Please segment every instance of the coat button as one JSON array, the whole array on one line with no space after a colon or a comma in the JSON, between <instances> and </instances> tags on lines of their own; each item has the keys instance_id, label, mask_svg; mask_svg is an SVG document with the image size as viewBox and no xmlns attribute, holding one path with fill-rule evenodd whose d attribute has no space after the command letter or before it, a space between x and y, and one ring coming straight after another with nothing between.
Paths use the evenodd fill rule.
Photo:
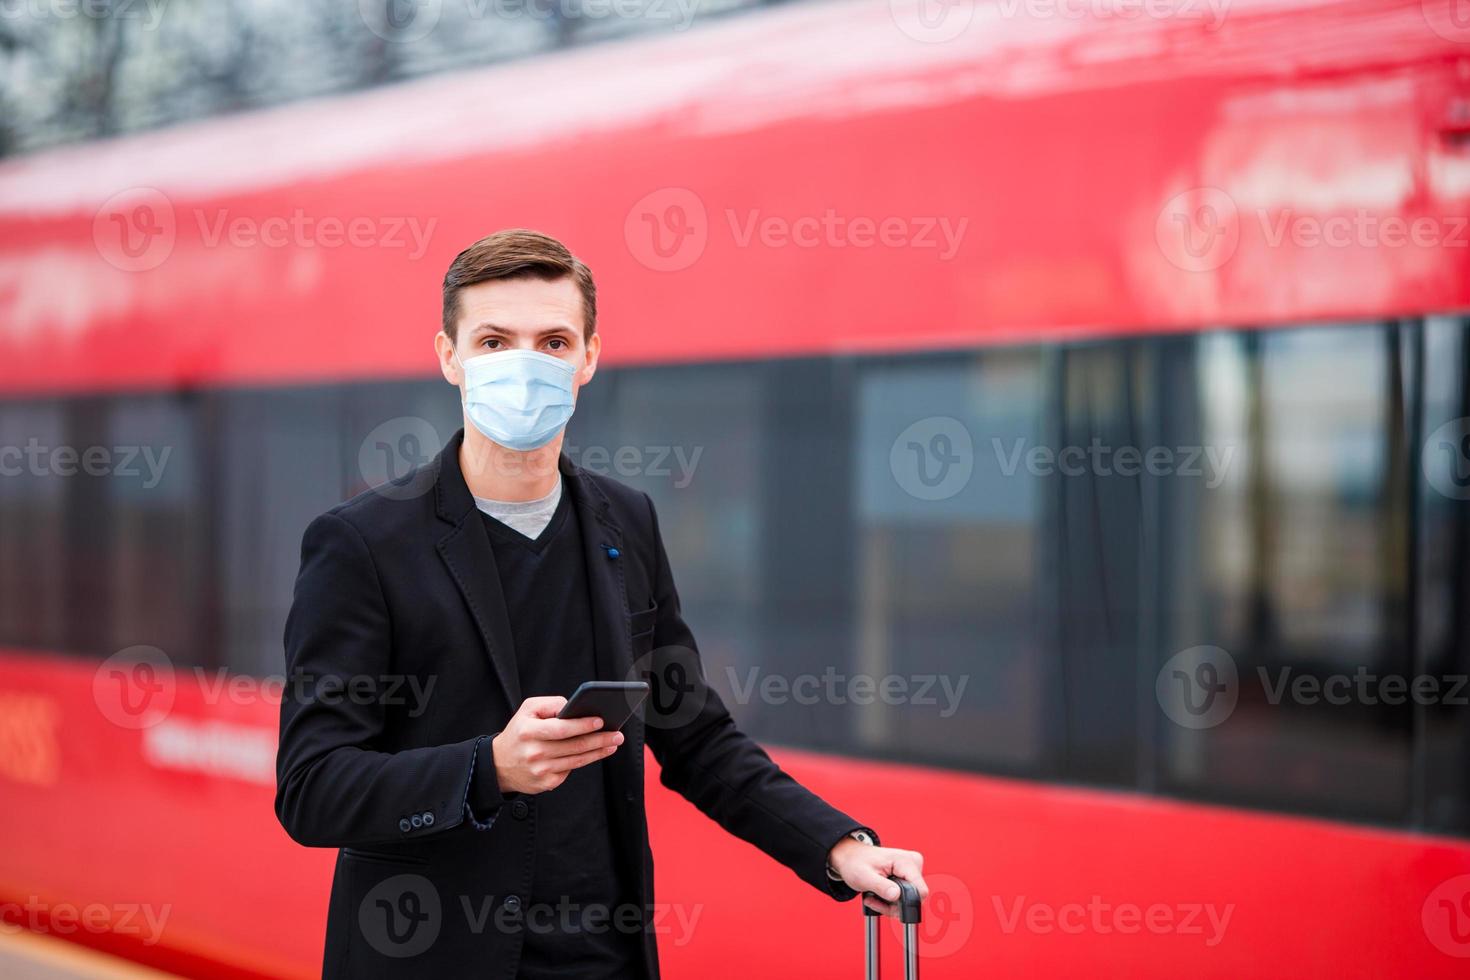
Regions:
<instances>
[{"instance_id":1,"label":"coat button","mask_svg":"<svg viewBox=\"0 0 1470 980\"><path fill-rule=\"evenodd\" d=\"M528 816L529 810L528 804L521 800L517 800L513 802L511 810L514 818L518 820L523 820Z\"/></svg>"},{"instance_id":2,"label":"coat button","mask_svg":"<svg viewBox=\"0 0 1470 980\"><path fill-rule=\"evenodd\" d=\"M412 828L410 821L406 818L401 818L398 824L400 831L407 834Z\"/></svg>"},{"instance_id":3,"label":"coat button","mask_svg":"<svg viewBox=\"0 0 1470 980\"><path fill-rule=\"evenodd\" d=\"M504 909L511 915L519 915L521 908L521 899L515 895L510 895L505 898L503 905Z\"/></svg>"},{"instance_id":4,"label":"coat button","mask_svg":"<svg viewBox=\"0 0 1470 980\"><path fill-rule=\"evenodd\" d=\"M422 814L415 814L410 819L411 826L416 829L423 827L423 819Z\"/></svg>"}]
</instances>

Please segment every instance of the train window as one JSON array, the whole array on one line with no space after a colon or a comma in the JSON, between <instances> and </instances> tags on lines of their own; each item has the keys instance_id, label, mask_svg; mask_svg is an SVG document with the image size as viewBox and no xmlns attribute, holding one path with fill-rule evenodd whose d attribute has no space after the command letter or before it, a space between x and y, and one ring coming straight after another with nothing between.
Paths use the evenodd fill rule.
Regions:
<instances>
[{"instance_id":1,"label":"train window","mask_svg":"<svg viewBox=\"0 0 1470 980\"><path fill-rule=\"evenodd\" d=\"M1223 692L1218 701L1205 689L1191 693L1212 710L1162 728L1161 782L1179 791L1238 802L1375 820L1403 821L1409 808L1411 715L1407 706L1355 695L1360 678L1409 677L1406 528L1409 486L1402 335L1394 326L1354 325L1206 335L1197 342L1201 445L1232 461L1222 467L1216 484L1175 489L1197 495L1195 518L1174 528L1183 550L1198 566L1164 576L1181 587L1168 596L1172 640L1163 653L1191 660L1173 665L1177 674Z\"/></svg>"},{"instance_id":2,"label":"train window","mask_svg":"<svg viewBox=\"0 0 1470 980\"><path fill-rule=\"evenodd\" d=\"M851 717L856 743L869 752L1008 771L1037 772L1050 763L1048 724L1052 678L1044 596L1040 587L1044 554L1045 477L1034 464L1031 450L1044 443L1045 376L1039 352L998 350L976 355L865 364L859 378L856 405L857 543L855 673L893 686L892 703L881 697Z\"/></svg>"},{"instance_id":3,"label":"train window","mask_svg":"<svg viewBox=\"0 0 1470 980\"><path fill-rule=\"evenodd\" d=\"M1470 434L1470 320L1448 316L1431 318L1425 323L1423 348L1424 394L1420 427L1423 481L1418 499L1419 525L1416 540L1418 559L1418 623L1415 670L1422 675L1462 685L1470 674L1470 645L1465 644L1470 606L1470 463L1464 438ZM1468 690L1461 689L1459 698L1447 697L1435 703L1413 705L1415 729L1421 736L1416 746L1416 768L1425 781L1417 797L1422 806L1419 824L1432 831L1470 835L1470 725L1466 725Z\"/></svg>"},{"instance_id":4,"label":"train window","mask_svg":"<svg viewBox=\"0 0 1470 980\"><path fill-rule=\"evenodd\" d=\"M745 716L774 739L839 752L853 752L852 707L841 682L854 673L856 614L853 591L857 542L853 532L851 415L853 367L847 360L771 361L761 367L761 406L758 421L764 435L760 502L761 520L759 564L763 637L761 646L747 652L737 698L754 706ZM763 696L754 684L782 681Z\"/></svg>"},{"instance_id":5,"label":"train window","mask_svg":"<svg viewBox=\"0 0 1470 980\"><path fill-rule=\"evenodd\" d=\"M348 480L356 464L356 454L349 455L342 444L349 438L342 408L348 394L338 387L271 391L240 390L216 393L212 406L214 441L220 450L213 462L212 495L216 501L215 608L218 666L258 676L285 673L281 638L299 561L301 535L312 518L350 496Z\"/></svg>"},{"instance_id":6,"label":"train window","mask_svg":"<svg viewBox=\"0 0 1470 980\"><path fill-rule=\"evenodd\" d=\"M206 538L197 508L193 429L198 415L193 406L174 397L143 395L114 398L76 398L11 405L4 411L0 444L22 450L0 482L0 560L7 580L0 599L5 644L41 652L78 653L101 657L137 643L193 651L202 645L186 614L200 599L198 571L207 563Z\"/></svg>"},{"instance_id":7,"label":"train window","mask_svg":"<svg viewBox=\"0 0 1470 980\"><path fill-rule=\"evenodd\" d=\"M84 646L108 654L136 643L158 647L179 663L212 663L219 654L214 634L204 616L216 596L210 574L216 558L211 523L215 509L207 498L208 454L197 432L205 420L197 396L150 395L118 398L99 403L101 444L117 454L119 472L96 480L95 512L90 505L74 506L70 513L99 543L97 578L79 594L106 598L107 618L98 617L99 635ZM83 477L74 489L85 489L90 479ZM136 454L130 466L123 462L129 454ZM93 525L89 514L101 518Z\"/></svg>"},{"instance_id":8,"label":"train window","mask_svg":"<svg viewBox=\"0 0 1470 980\"><path fill-rule=\"evenodd\" d=\"M1064 777L1081 782L1128 786L1137 778L1138 680L1135 668L1157 597L1147 592L1150 530L1145 518L1152 494L1149 488L1161 478L1144 469L1144 450L1157 445L1166 451L1164 470L1178 464L1177 450L1151 432L1150 420L1159 413L1155 379L1170 341L1107 341L1066 347L1052 355L1057 392L1047 449L1055 454L1055 465L1046 466L1048 554L1047 594L1053 614L1046 619L1057 658L1056 698L1051 711L1057 740L1066 747Z\"/></svg>"},{"instance_id":9,"label":"train window","mask_svg":"<svg viewBox=\"0 0 1470 980\"><path fill-rule=\"evenodd\" d=\"M56 447L67 442L64 404L52 402L15 402L5 404L0 414L0 445L5 453L3 474L0 478L0 643L40 651L65 649L65 623L70 610L66 578L69 561L64 533L67 517L64 480L47 471L35 472L23 456L28 447Z\"/></svg>"}]
</instances>

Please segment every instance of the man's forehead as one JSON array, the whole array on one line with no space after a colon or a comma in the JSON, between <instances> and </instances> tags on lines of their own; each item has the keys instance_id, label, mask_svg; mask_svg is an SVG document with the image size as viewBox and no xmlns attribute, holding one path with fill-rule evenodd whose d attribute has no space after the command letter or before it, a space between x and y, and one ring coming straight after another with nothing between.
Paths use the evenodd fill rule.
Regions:
<instances>
[{"instance_id":1,"label":"man's forehead","mask_svg":"<svg viewBox=\"0 0 1470 980\"><path fill-rule=\"evenodd\" d=\"M461 326L470 330L493 328L505 331L555 328L578 329L582 317L580 293L569 279L549 281L526 277L508 280L496 280L467 287L460 293Z\"/></svg>"}]
</instances>

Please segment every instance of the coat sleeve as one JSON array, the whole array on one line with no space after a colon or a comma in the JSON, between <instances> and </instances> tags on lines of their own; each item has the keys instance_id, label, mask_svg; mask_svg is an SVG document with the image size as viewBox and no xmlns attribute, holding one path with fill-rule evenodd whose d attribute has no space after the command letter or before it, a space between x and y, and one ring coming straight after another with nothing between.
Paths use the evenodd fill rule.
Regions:
<instances>
[{"instance_id":1,"label":"coat sleeve","mask_svg":"<svg viewBox=\"0 0 1470 980\"><path fill-rule=\"evenodd\" d=\"M442 833L468 820L479 829L489 828L493 815L483 823L469 811L469 790L477 766L490 765L489 737L389 753L374 749L384 731L385 705L371 694L391 674L389 613L369 548L352 523L330 512L314 520L303 537L301 563L284 637L287 672L282 696L275 810L288 835L305 846L335 847L401 841Z\"/></svg>"},{"instance_id":2,"label":"coat sleeve","mask_svg":"<svg viewBox=\"0 0 1470 980\"><path fill-rule=\"evenodd\" d=\"M835 843L864 825L826 803L778 767L754 740L739 730L718 693L707 683L692 632L682 618L679 601L651 498L648 502L654 550L654 598L658 608L649 671L662 691L648 700L645 718L648 744L661 769L661 783L683 796L730 833L761 849L814 887L841 901L856 895L846 884L828 877L826 857Z\"/></svg>"}]
</instances>

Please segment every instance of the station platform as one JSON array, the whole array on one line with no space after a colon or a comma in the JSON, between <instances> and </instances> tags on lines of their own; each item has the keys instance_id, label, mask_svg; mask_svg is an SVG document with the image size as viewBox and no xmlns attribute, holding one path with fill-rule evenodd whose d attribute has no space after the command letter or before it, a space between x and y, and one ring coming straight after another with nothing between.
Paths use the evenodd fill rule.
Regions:
<instances>
[{"instance_id":1,"label":"station platform","mask_svg":"<svg viewBox=\"0 0 1470 980\"><path fill-rule=\"evenodd\" d=\"M101 953L58 937L0 926L0 976L10 980L171 980L175 975L161 972Z\"/></svg>"}]
</instances>

